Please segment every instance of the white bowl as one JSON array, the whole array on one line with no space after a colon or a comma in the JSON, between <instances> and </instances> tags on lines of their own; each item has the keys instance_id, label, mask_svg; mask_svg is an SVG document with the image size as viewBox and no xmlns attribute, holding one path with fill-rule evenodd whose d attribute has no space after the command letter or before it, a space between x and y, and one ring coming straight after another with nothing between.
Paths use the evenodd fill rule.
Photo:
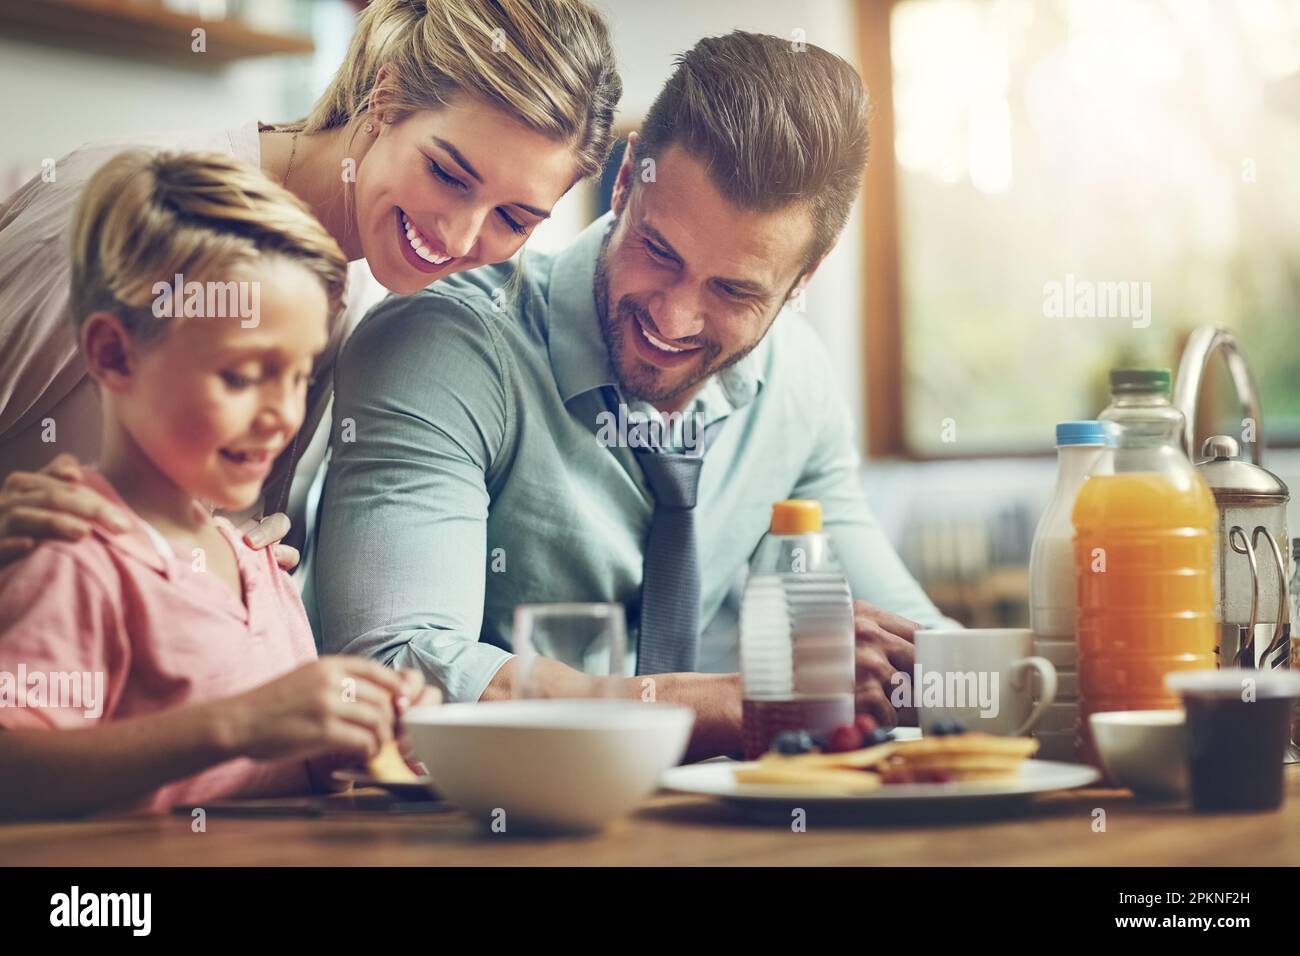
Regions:
<instances>
[{"instance_id":1,"label":"white bowl","mask_svg":"<svg viewBox=\"0 0 1300 956\"><path fill-rule=\"evenodd\" d=\"M603 699L501 701L414 708L403 716L416 755L428 768L437 787L453 802L497 831L594 831L629 810L655 788L661 772L679 762L688 744L695 714L689 707Z\"/></svg>"},{"instance_id":2,"label":"white bowl","mask_svg":"<svg viewBox=\"0 0 1300 956\"><path fill-rule=\"evenodd\" d=\"M1120 785L1133 791L1135 795L1167 799L1185 796L1189 789L1185 737L1185 716L1182 710L1141 710L1093 713L1089 719L1096 748L1110 777Z\"/></svg>"}]
</instances>

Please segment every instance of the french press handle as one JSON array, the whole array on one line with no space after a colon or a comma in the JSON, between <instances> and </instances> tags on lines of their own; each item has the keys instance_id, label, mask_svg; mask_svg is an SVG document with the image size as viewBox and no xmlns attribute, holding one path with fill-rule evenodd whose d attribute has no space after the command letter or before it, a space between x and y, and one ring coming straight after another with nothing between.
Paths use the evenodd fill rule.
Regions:
<instances>
[{"instance_id":1,"label":"french press handle","mask_svg":"<svg viewBox=\"0 0 1300 956\"><path fill-rule=\"evenodd\" d=\"M1266 667L1284 666L1289 652L1287 637L1289 630L1289 607L1285 575L1285 566L1279 546L1266 527L1257 525L1248 544L1243 527L1233 526L1229 532L1229 543L1233 551L1247 557L1251 572L1252 592L1250 620L1246 638L1238 652L1235 665L1244 668L1256 668L1256 657L1254 650L1255 630L1258 619L1258 604L1261 585L1259 571L1254 551L1259 545L1259 539L1261 535L1268 541L1278 574L1278 605L1274 635L1261 658Z\"/></svg>"}]
</instances>

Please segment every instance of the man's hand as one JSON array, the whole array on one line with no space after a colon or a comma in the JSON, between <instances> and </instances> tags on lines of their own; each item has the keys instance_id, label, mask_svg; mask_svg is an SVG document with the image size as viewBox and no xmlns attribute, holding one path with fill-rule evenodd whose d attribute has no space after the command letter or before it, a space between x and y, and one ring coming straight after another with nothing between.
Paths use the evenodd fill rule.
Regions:
<instances>
[{"instance_id":1,"label":"man's hand","mask_svg":"<svg viewBox=\"0 0 1300 956\"><path fill-rule=\"evenodd\" d=\"M863 601L853 601L856 651L856 711L871 714L881 726L890 727L900 723L915 723L914 708L904 708L896 712L889 699L895 684L893 679L896 672L912 673L915 655L914 636L921 625L904 617L885 611Z\"/></svg>"}]
</instances>

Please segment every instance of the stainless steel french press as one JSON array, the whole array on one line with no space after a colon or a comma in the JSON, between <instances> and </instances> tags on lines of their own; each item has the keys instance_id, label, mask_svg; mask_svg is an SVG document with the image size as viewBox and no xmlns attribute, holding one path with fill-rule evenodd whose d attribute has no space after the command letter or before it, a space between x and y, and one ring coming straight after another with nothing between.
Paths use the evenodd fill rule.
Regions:
<instances>
[{"instance_id":1,"label":"stainless steel french press","mask_svg":"<svg viewBox=\"0 0 1300 956\"><path fill-rule=\"evenodd\" d=\"M1215 555L1214 577L1217 584L1219 634L1218 657L1219 667L1289 667L1291 625L1287 592L1289 544L1285 512L1290 495L1286 485L1268 470L1238 458L1238 444L1232 437L1219 435L1208 438L1202 447L1202 460L1196 466L1212 490L1218 511L1218 545Z\"/></svg>"}]
</instances>

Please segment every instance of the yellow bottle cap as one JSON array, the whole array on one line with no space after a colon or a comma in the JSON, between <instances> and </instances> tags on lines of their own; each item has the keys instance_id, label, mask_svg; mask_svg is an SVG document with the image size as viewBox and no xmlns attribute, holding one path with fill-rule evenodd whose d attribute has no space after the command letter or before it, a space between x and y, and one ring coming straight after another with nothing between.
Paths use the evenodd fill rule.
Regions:
<instances>
[{"instance_id":1,"label":"yellow bottle cap","mask_svg":"<svg viewBox=\"0 0 1300 956\"><path fill-rule=\"evenodd\" d=\"M788 500L776 503L772 506L771 533L781 535L790 535L822 531L822 513L820 503L814 500Z\"/></svg>"}]
</instances>

